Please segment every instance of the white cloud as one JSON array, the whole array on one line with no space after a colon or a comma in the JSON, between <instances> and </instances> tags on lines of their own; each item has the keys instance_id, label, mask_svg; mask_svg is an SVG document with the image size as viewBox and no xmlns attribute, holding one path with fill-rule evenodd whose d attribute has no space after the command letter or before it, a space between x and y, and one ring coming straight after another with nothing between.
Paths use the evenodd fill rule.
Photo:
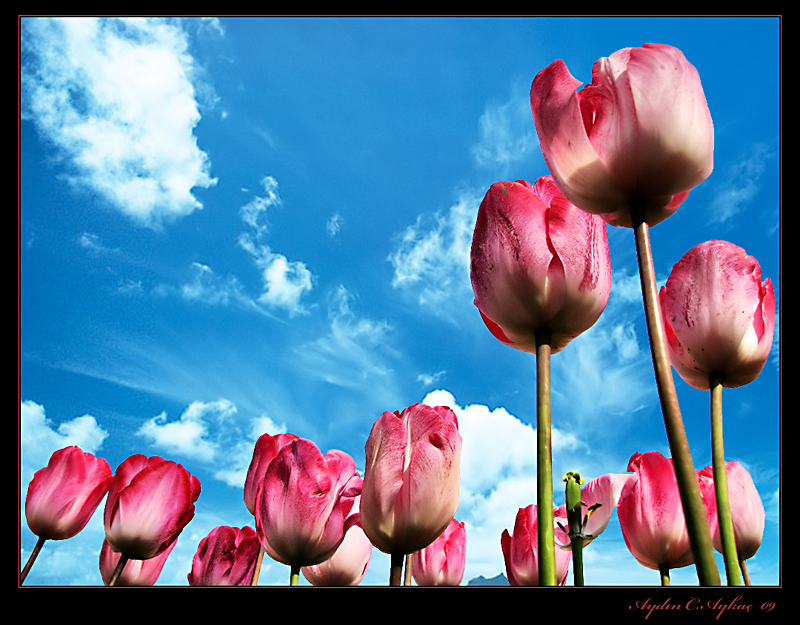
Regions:
<instances>
[{"instance_id":1,"label":"white cloud","mask_svg":"<svg viewBox=\"0 0 800 625\"><path fill-rule=\"evenodd\" d=\"M326 334L297 348L295 362L306 374L313 374L327 382L339 386L356 389L369 389L374 382L368 381L378 379L385 388L392 370L388 362L393 352L387 343L391 327L386 321L369 319L357 316L352 309L353 296L344 286L340 286L331 297L328 313L329 324Z\"/></svg>"},{"instance_id":2,"label":"white cloud","mask_svg":"<svg viewBox=\"0 0 800 625\"><path fill-rule=\"evenodd\" d=\"M388 258L394 268L393 287L417 293L420 304L432 307L443 315L448 315L450 306L459 306L451 300L471 301L471 287L469 270L470 252L475 223L482 196L472 191L462 193L445 215L437 214L432 217L420 216L414 225L408 227L402 235L396 249Z\"/></svg>"},{"instance_id":3,"label":"white cloud","mask_svg":"<svg viewBox=\"0 0 800 625\"><path fill-rule=\"evenodd\" d=\"M108 434L92 415L84 415L61 423L56 427L47 417L43 406L27 399L20 404L20 421L22 458L21 477L23 485L27 485L35 472L47 465L53 452L68 446L77 445L85 452L97 455Z\"/></svg>"},{"instance_id":4,"label":"white cloud","mask_svg":"<svg viewBox=\"0 0 800 625\"><path fill-rule=\"evenodd\" d=\"M23 20L22 37L23 61L22 66L23 106L26 115L33 118L42 134L60 148L77 172L75 181L91 189L137 222L154 227L189 214L203 207L191 192L196 187L209 187L217 183L210 175L207 155L199 148L193 132L200 119L193 81L197 75L184 33L174 22L160 19L35 18Z\"/></svg>"},{"instance_id":5,"label":"white cloud","mask_svg":"<svg viewBox=\"0 0 800 625\"><path fill-rule=\"evenodd\" d=\"M765 164L773 155L771 150L767 146L757 145L749 152L747 156L734 163L729 169L722 181L713 188L714 196L709 208L710 223L722 223L727 221L744 210L760 190L760 179L765 169Z\"/></svg>"},{"instance_id":6,"label":"white cloud","mask_svg":"<svg viewBox=\"0 0 800 625\"><path fill-rule=\"evenodd\" d=\"M506 171L510 165L521 160L538 149L538 139L533 120L526 87L521 83L516 85L510 98L505 103L488 105L479 119L479 140L472 149L472 155L479 166L490 168L498 168L502 171Z\"/></svg>"}]
</instances>

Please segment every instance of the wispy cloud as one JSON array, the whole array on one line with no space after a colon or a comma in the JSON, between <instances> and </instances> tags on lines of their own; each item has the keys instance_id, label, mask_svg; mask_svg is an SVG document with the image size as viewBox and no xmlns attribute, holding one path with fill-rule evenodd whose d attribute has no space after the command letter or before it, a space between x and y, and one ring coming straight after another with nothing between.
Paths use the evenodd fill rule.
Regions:
<instances>
[{"instance_id":1,"label":"wispy cloud","mask_svg":"<svg viewBox=\"0 0 800 625\"><path fill-rule=\"evenodd\" d=\"M472 149L472 155L477 165L488 168L494 168L504 172L513 164L525 158L538 149L538 139L533 120L526 86L520 82L513 87L511 96L505 102L488 104L478 121L479 139Z\"/></svg>"},{"instance_id":2,"label":"wispy cloud","mask_svg":"<svg viewBox=\"0 0 800 625\"><path fill-rule=\"evenodd\" d=\"M431 307L446 316L450 300L468 298L471 291L469 272L470 251L475 222L482 195L473 191L465 191L460 194L457 200L445 214L423 215L403 232L393 253L388 258L394 268L393 286L398 289L413 293L417 296L420 304Z\"/></svg>"},{"instance_id":3,"label":"wispy cloud","mask_svg":"<svg viewBox=\"0 0 800 625\"><path fill-rule=\"evenodd\" d=\"M200 149L193 132L201 117L193 83L196 73L184 32L175 22L160 19L30 18L22 21L22 100L24 114L35 121L40 131L61 150L76 172L72 181L90 188L139 224L156 227L202 208L192 192L194 188L214 186L207 155Z\"/></svg>"},{"instance_id":4,"label":"wispy cloud","mask_svg":"<svg viewBox=\"0 0 800 625\"><path fill-rule=\"evenodd\" d=\"M716 184L713 188L714 197L709 207L709 218L711 223L722 223L726 222L744 210L760 191L761 177L765 170L766 163L773 158L772 150L766 145L756 145L748 152L747 156L732 164L725 174L721 182Z\"/></svg>"}]
</instances>

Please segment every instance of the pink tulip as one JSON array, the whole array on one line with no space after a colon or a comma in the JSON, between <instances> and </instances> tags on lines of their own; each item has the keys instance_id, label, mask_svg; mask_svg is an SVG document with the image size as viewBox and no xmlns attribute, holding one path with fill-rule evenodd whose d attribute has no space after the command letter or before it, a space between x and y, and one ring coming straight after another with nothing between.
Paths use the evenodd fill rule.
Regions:
<instances>
[{"instance_id":1,"label":"pink tulip","mask_svg":"<svg viewBox=\"0 0 800 625\"><path fill-rule=\"evenodd\" d=\"M698 73L679 50L668 45L646 44L641 48L625 48L595 62L592 72L592 82L580 91L575 90L582 83L573 77L561 59L540 71L533 81L530 95L532 112L544 158L554 179L568 199L583 210L600 215L611 225L632 227L631 206L638 203L644 211L645 220L651 227L669 217L679 206L692 188L706 179L713 169L713 125Z\"/></svg>"},{"instance_id":2,"label":"pink tulip","mask_svg":"<svg viewBox=\"0 0 800 625\"><path fill-rule=\"evenodd\" d=\"M427 547L413 554L412 559L412 572L414 579L419 586L459 586L463 578L466 559L466 531L464 522L459 522L454 518L443 533Z\"/></svg>"},{"instance_id":3,"label":"pink tulip","mask_svg":"<svg viewBox=\"0 0 800 625\"><path fill-rule=\"evenodd\" d=\"M363 491L360 508L362 528L374 546L383 552L397 555L416 552L432 543L448 526L456 511L459 501L461 438L455 413L445 406L431 407L417 402L401 412L384 412L374 424L365 446L366 460Z\"/></svg>"},{"instance_id":4,"label":"pink tulip","mask_svg":"<svg viewBox=\"0 0 800 625\"><path fill-rule=\"evenodd\" d=\"M302 572L305 578L314 586L356 586L362 581L370 561L373 547L358 523L353 523L347 530L343 541L330 558L317 565L302 567ZM359 516L360 495L356 500L351 511L351 515Z\"/></svg>"},{"instance_id":5,"label":"pink tulip","mask_svg":"<svg viewBox=\"0 0 800 625\"><path fill-rule=\"evenodd\" d=\"M738 461L726 462L726 477L737 553L740 560L744 560L753 557L761 545L765 524L765 510L761 499L750 474ZM718 531L713 534L714 548L722 552L720 536ZM700 472L705 476L713 480L713 466L708 466Z\"/></svg>"},{"instance_id":6,"label":"pink tulip","mask_svg":"<svg viewBox=\"0 0 800 625\"><path fill-rule=\"evenodd\" d=\"M258 537L255 530L248 526L240 528L219 525L200 541L197 551L193 557L192 568L187 577L190 586L245 586L250 585L254 573L259 547Z\"/></svg>"},{"instance_id":7,"label":"pink tulip","mask_svg":"<svg viewBox=\"0 0 800 625\"><path fill-rule=\"evenodd\" d=\"M255 515L255 503L257 490L270 464L282 447L292 440L297 439L297 435L286 433L274 435L263 434L256 442L252 459L247 472L244 489L244 501L251 514Z\"/></svg>"},{"instance_id":8,"label":"pink tulip","mask_svg":"<svg viewBox=\"0 0 800 625\"><path fill-rule=\"evenodd\" d=\"M581 517L589 516L584 532L586 536L583 543L584 547L601 534L606 528L613 512L629 495L632 491L637 479L636 474L606 474L587 483L581 489L581 501L586 505L581 507ZM555 531L556 545L565 550L571 549L571 541L569 535L560 528ZM557 508L560 516L566 517L566 502ZM589 508L597 504L601 505L589 514ZM569 524L562 522L563 527L568 530Z\"/></svg>"},{"instance_id":9,"label":"pink tulip","mask_svg":"<svg viewBox=\"0 0 800 625\"><path fill-rule=\"evenodd\" d=\"M199 480L187 472L181 465L156 456L132 455L119 466L112 482L106 503L104 517L106 538L112 550L135 560L145 560L159 555L173 543L194 515L194 503L199 496L201 488Z\"/></svg>"},{"instance_id":10,"label":"pink tulip","mask_svg":"<svg viewBox=\"0 0 800 625\"><path fill-rule=\"evenodd\" d=\"M536 353L538 332L549 331L552 354L560 351L573 339L595 323L607 304L611 286L611 270L606 227L602 219L579 210L566 199L548 175L531 185L525 181L495 183L488 191L480 207L472 243L471 258L471 278L476 304L490 332L501 341L519 350Z\"/></svg>"},{"instance_id":11,"label":"pink tulip","mask_svg":"<svg viewBox=\"0 0 800 625\"><path fill-rule=\"evenodd\" d=\"M287 443L279 452L268 468L256 497L256 527L259 539L266 553L277 561L297 568L317 564L331 557L342 542L346 531L359 517L350 514L356 497L361 493L361 479L356 471L354 460L345 452L333 450L323 455L311 441L299 438Z\"/></svg>"},{"instance_id":12,"label":"pink tulip","mask_svg":"<svg viewBox=\"0 0 800 625\"><path fill-rule=\"evenodd\" d=\"M508 580L511 586L539 586L538 551L537 506L533 504L518 510L512 536L505 529L501 536L501 547L503 552ZM559 586L565 586L571 555L571 551L555 549L556 580ZM554 523L560 522L566 526L567 522L566 512L556 507L554 511Z\"/></svg>"},{"instance_id":13,"label":"pink tulip","mask_svg":"<svg viewBox=\"0 0 800 625\"><path fill-rule=\"evenodd\" d=\"M84 528L109 489L113 477L108 461L84 452L76 445L53 452L47 466L36 472L28 488L25 505L26 520L31 531L41 539L60 540L71 538Z\"/></svg>"},{"instance_id":14,"label":"pink tulip","mask_svg":"<svg viewBox=\"0 0 800 625\"><path fill-rule=\"evenodd\" d=\"M629 461L628 470L634 472L637 479L629 495L618 507L618 517L625 542L632 554L642 565L655 570L679 568L693 564L694 560L692 553L675 472L672 462L657 451L643 454L635 453ZM713 480L697 472L701 495L713 534L716 529L716 507Z\"/></svg>"},{"instance_id":15,"label":"pink tulip","mask_svg":"<svg viewBox=\"0 0 800 625\"><path fill-rule=\"evenodd\" d=\"M129 560L115 583L115 587L140 587L153 586L158 579L169 555L176 545L177 540L158 555L147 560ZM105 538L100 552L99 567L104 584L109 585L122 554L113 551Z\"/></svg>"},{"instance_id":16,"label":"pink tulip","mask_svg":"<svg viewBox=\"0 0 800 625\"><path fill-rule=\"evenodd\" d=\"M666 285L659 292L672 365L685 382L700 390L709 390L711 376L717 376L725 387L737 387L750 383L760 374L772 347L775 319L775 298L771 280L767 279L762 283L759 263L742 249L726 241L708 241L691 248L673 268Z\"/></svg>"}]
</instances>

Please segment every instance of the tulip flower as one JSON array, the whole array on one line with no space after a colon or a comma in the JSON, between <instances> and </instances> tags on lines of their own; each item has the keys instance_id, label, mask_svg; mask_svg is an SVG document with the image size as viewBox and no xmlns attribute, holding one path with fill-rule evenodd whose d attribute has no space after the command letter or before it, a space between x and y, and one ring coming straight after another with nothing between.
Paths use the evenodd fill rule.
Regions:
<instances>
[{"instance_id":1,"label":"tulip flower","mask_svg":"<svg viewBox=\"0 0 800 625\"><path fill-rule=\"evenodd\" d=\"M669 585L669 569L690 566L694 561L675 473L672 461L658 452L650 452L644 454L634 453L629 462L628 471L634 471L636 480L627 498L618 505L618 516L625 543L637 561L648 568L660 571L663 585ZM704 505L705 522L716 531L716 510L712 480L695 470L696 478Z\"/></svg>"},{"instance_id":2,"label":"tulip flower","mask_svg":"<svg viewBox=\"0 0 800 625\"><path fill-rule=\"evenodd\" d=\"M535 353L543 331L548 334L552 354L561 351L571 340L591 327L597 320L607 304L611 286L610 258L605 224L600 218L583 212L566 200L549 176L544 176L533 185L523 180L514 182L497 182L489 189L480 206L471 248L471 280L477 306L485 323L495 337L504 343L519 350Z\"/></svg>"},{"instance_id":3,"label":"tulip flower","mask_svg":"<svg viewBox=\"0 0 800 625\"><path fill-rule=\"evenodd\" d=\"M459 522L454 518L443 533L428 546L414 554L412 562L412 575L418 586L459 586L463 578L466 559L466 531L464 522Z\"/></svg>"},{"instance_id":4,"label":"tulip flower","mask_svg":"<svg viewBox=\"0 0 800 625\"><path fill-rule=\"evenodd\" d=\"M666 284L660 291L660 300L665 323L672 365L686 383L700 390L711 390L711 379L716 376L723 386L731 388L751 383L760 373L772 348L775 320L775 298L771 279L761 280L761 271L758 261L739 247L726 241L708 241L694 247L674 266Z\"/></svg>"},{"instance_id":5,"label":"tulip flower","mask_svg":"<svg viewBox=\"0 0 800 625\"><path fill-rule=\"evenodd\" d=\"M356 586L362 581L371 558L373 546L358 523L353 523L347 530L343 541L330 558L317 565L302 567L302 572L305 578L314 586ZM359 515L360 495L356 500L351 511L351 515Z\"/></svg>"},{"instance_id":6,"label":"tulip flower","mask_svg":"<svg viewBox=\"0 0 800 625\"><path fill-rule=\"evenodd\" d=\"M350 514L356 498L361 492L362 481L355 469L355 462L348 454L334 449L323 455L312 441L299 438L291 441L282 448L269 466L257 494L256 503L256 528L259 539L266 553L275 560L291 566L291 584L296 586L301 567L315 565L331 557L342 542L348 528L358 521L358 516Z\"/></svg>"},{"instance_id":7,"label":"tulip flower","mask_svg":"<svg viewBox=\"0 0 800 625\"><path fill-rule=\"evenodd\" d=\"M129 560L113 584L116 587L142 587L153 586L159 578L168 557L177 543L177 539L165 550L158 555L147 560ZM122 555L113 551L104 538L99 560L99 567L103 581L106 586L110 585Z\"/></svg>"},{"instance_id":8,"label":"tulip flower","mask_svg":"<svg viewBox=\"0 0 800 625\"><path fill-rule=\"evenodd\" d=\"M246 507L255 517L255 503L257 490L270 464L282 447L291 441L300 438L293 434L284 433L275 435L263 434L256 442L252 459L247 472L244 489L244 499Z\"/></svg>"},{"instance_id":9,"label":"tulip flower","mask_svg":"<svg viewBox=\"0 0 800 625\"><path fill-rule=\"evenodd\" d=\"M659 398L700 581L704 585L719 585L720 581L704 511L670 367L648 230L674 213L693 187L705 180L713 169L713 125L697 71L676 47L648 43L643 48L626 48L594 63L591 83L577 93L579 84L560 59L538 73L531 86L531 108L545 160L557 185L569 200L586 212L599 215L612 225L633 228L639 266L645 314Z\"/></svg>"},{"instance_id":10,"label":"tulip flower","mask_svg":"<svg viewBox=\"0 0 800 625\"><path fill-rule=\"evenodd\" d=\"M179 464L156 456L148 457L136 454L129 457L118 467L111 485L106 503L104 517L106 538L112 550L122 554L120 565L124 567L128 559L147 560L160 554L171 545L194 516L194 503L199 496L201 488L200 482Z\"/></svg>"},{"instance_id":11,"label":"tulip flower","mask_svg":"<svg viewBox=\"0 0 800 625\"><path fill-rule=\"evenodd\" d=\"M363 492L360 505L361 525L365 533L375 547L392 556L391 585L400 585L398 572L402 567L403 557L426 547L445 531L456 511L459 501L461 438L455 413L450 408L442 406L432 407L417 402L401 412L384 412L373 425L365 446L366 460Z\"/></svg>"},{"instance_id":12,"label":"tulip flower","mask_svg":"<svg viewBox=\"0 0 800 625\"><path fill-rule=\"evenodd\" d=\"M712 172L714 139L713 124L698 73L678 49L667 45L646 44L641 48L625 48L595 62L592 71L592 83L577 91L582 83L573 77L562 60L555 61L534 78L530 95L532 112L544 158L553 177L566 197L582 210L601 215L611 225L633 227L632 209L636 206L651 227L674 213L692 188L704 181Z\"/></svg>"},{"instance_id":13,"label":"tulip flower","mask_svg":"<svg viewBox=\"0 0 800 625\"><path fill-rule=\"evenodd\" d=\"M754 556L761 544L765 525L765 510L761 499L750 474L738 461L726 462L726 474L736 552L746 585L751 585L747 571L746 560ZM722 553L723 549L720 531L713 535L714 548ZM714 479L713 466L708 466L701 471L704 476Z\"/></svg>"},{"instance_id":14,"label":"tulip flower","mask_svg":"<svg viewBox=\"0 0 800 625\"><path fill-rule=\"evenodd\" d=\"M247 473L243 492L245 504L249 511L255 516L257 490L270 464L282 447L292 440L300 437L293 434L282 433L275 435L263 434L256 442L253 455ZM263 546L259 543L259 551L255 570L252 580L252 585L257 585L263 553Z\"/></svg>"},{"instance_id":15,"label":"tulip flower","mask_svg":"<svg viewBox=\"0 0 800 625\"><path fill-rule=\"evenodd\" d=\"M699 390L711 390L712 455L720 532L729 585L739 585L739 560L736 551L726 478L722 428L722 388L743 386L756 379L764 366L772 345L775 319L775 300L771 279L761 280L761 271L757 260L737 246L725 241L711 240L691 248L673 268L666 285L659 293L671 363L685 382Z\"/></svg>"},{"instance_id":16,"label":"tulip flower","mask_svg":"<svg viewBox=\"0 0 800 625\"><path fill-rule=\"evenodd\" d=\"M480 207L471 249L471 277L476 304L487 326L496 338L516 349L536 353L537 360L537 501L553 501L552 478L550 404L550 355L562 350L574 338L591 327L597 320L607 304L611 286L611 272L606 226L601 217L581 211L566 199L550 176L544 176L531 185L524 181L495 183L488 191ZM539 534L542 585L555 585L555 554L550 546L552 542L550 512L546 509L541 511Z\"/></svg>"},{"instance_id":17,"label":"tulip flower","mask_svg":"<svg viewBox=\"0 0 800 625\"><path fill-rule=\"evenodd\" d=\"M190 586L250 586L255 569L259 546L258 538L255 530L248 526L240 528L221 526L213 529L207 536L202 539L193 558L192 568L187 577Z\"/></svg>"},{"instance_id":18,"label":"tulip flower","mask_svg":"<svg viewBox=\"0 0 800 625\"><path fill-rule=\"evenodd\" d=\"M519 510L516 516L513 534L509 534L508 530L504 530L501 536L501 546L503 553L508 581L511 586L541 586L538 563L539 551L537 512L538 505L533 504ZM557 585L564 587L568 573L571 552L558 549L555 551L556 565L556 577ZM566 522L566 513L560 509L555 509L553 513L554 519Z\"/></svg>"},{"instance_id":19,"label":"tulip flower","mask_svg":"<svg viewBox=\"0 0 800 625\"><path fill-rule=\"evenodd\" d=\"M28 487L25 505L26 521L31 531L38 536L38 542L21 574L20 582L24 581L38 554L46 540L63 540L73 537L83 529L108 491L113 476L107 461L84 452L78 446L70 446L53 453L47 466L36 472Z\"/></svg>"}]
</instances>

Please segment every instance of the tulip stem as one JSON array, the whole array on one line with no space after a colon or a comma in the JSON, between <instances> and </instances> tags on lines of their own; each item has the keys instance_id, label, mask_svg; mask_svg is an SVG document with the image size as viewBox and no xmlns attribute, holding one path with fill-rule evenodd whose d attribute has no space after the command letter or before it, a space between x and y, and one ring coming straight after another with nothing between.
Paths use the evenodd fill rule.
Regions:
<instances>
[{"instance_id":1,"label":"tulip stem","mask_svg":"<svg viewBox=\"0 0 800 625\"><path fill-rule=\"evenodd\" d=\"M301 567L296 565L290 565L290 586L299 586L299 579Z\"/></svg>"},{"instance_id":2,"label":"tulip stem","mask_svg":"<svg viewBox=\"0 0 800 625\"><path fill-rule=\"evenodd\" d=\"M403 569L403 565L405 558L405 554L401 553L391 553L390 574L389 586L402 586L403 577L402 573Z\"/></svg>"},{"instance_id":3,"label":"tulip stem","mask_svg":"<svg viewBox=\"0 0 800 625\"><path fill-rule=\"evenodd\" d=\"M695 468L692 459L679 406L666 345L666 334L657 289L649 235L649 227L644 219L643 210L631 207L647 327L658 391L669 445L671 452L692 550L700 584L704 586L719 586L721 582L713 552L713 545Z\"/></svg>"},{"instance_id":4,"label":"tulip stem","mask_svg":"<svg viewBox=\"0 0 800 625\"><path fill-rule=\"evenodd\" d=\"M47 539L44 537L38 537L37 543L32 552L26 564L21 572L20 577L20 585L24 582L33 564Z\"/></svg>"},{"instance_id":5,"label":"tulip stem","mask_svg":"<svg viewBox=\"0 0 800 625\"><path fill-rule=\"evenodd\" d=\"M745 586L752 586L751 582L747 568L746 559L741 559L740 564Z\"/></svg>"},{"instance_id":6,"label":"tulip stem","mask_svg":"<svg viewBox=\"0 0 800 625\"><path fill-rule=\"evenodd\" d=\"M670 586L670 580L669 567L664 564L659 564L659 570L661 582L661 586Z\"/></svg>"},{"instance_id":7,"label":"tulip stem","mask_svg":"<svg viewBox=\"0 0 800 625\"><path fill-rule=\"evenodd\" d=\"M110 580L109 579L108 587L114 587L122 573L122 572L130 557L123 553L121 553L119 560L117 564Z\"/></svg>"},{"instance_id":8,"label":"tulip stem","mask_svg":"<svg viewBox=\"0 0 800 625\"><path fill-rule=\"evenodd\" d=\"M723 386L720 377L713 375L711 379L711 418L712 460L719 532L728 586L742 586L738 571L739 567L735 537L731 514L723 445L722 411L721 407Z\"/></svg>"},{"instance_id":9,"label":"tulip stem","mask_svg":"<svg viewBox=\"0 0 800 625\"><path fill-rule=\"evenodd\" d=\"M536 354L537 366L537 524L539 585L544 586L557 586L555 551L552 472L551 430L550 375L550 366L551 348L549 331L539 331L536 336L537 350Z\"/></svg>"},{"instance_id":10,"label":"tulip stem","mask_svg":"<svg viewBox=\"0 0 800 625\"><path fill-rule=\"evenodd\" d=\"M257 586L260 573L261 564L263 559L264 551L263 545L259 544L259 548L254 569L253 575L250 586Z\"/></svg>"}]
</instances>

